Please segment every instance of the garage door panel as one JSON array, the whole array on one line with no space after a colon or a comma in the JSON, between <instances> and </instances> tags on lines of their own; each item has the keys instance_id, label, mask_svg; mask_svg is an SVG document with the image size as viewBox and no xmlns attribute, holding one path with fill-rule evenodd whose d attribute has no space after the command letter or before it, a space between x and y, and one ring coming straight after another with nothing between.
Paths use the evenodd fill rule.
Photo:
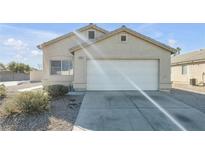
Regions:
<instances>
[{"instance_id":1,"label":"garage door panel","mask_svg":"<svg viewBox=\"0 0 205 154\"><path fill-rule=\"evenodd\" d=\"M156 60L96 60L95 62L91 60L87 60L87 89L90 90L137 90L126 80L125 76L132 80L139 87L144 90L157 90L158 88L158 61Z\"/></svg>"}]
</instances>

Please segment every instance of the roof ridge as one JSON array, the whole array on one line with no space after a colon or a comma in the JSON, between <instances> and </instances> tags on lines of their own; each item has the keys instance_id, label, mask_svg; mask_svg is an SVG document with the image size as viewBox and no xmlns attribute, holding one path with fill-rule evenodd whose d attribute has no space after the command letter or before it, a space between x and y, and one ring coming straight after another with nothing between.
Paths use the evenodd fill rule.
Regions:
<instances>
[{"instance_id":1,"label":"roof ridge","mask_svg":"<svg viewBox=\"0 0 205 154\"><path fill-rule=\"evenodd\" d=\"M127 29L143 37L144 38L145 38L159 44L165 46L170 49L176 50L176 49L170 46L156 40L150 37L140 33L136 31L126 27L124 28Z\"/></svg>"},{"instance_id":2,"label":"roof ridge","mask_svg":"<svg viewBox=\"0 0 205 154\"><path fill-rule=\"evenodd\" d=\"M173 53L177 50L173 48L156 40L155 40L150 37L146 36L131 29L124 26L121 27L116 29L96 39L95 41L91 42L85 42L80 45L77 45L69 49L71 52L75 52L74 51L79 49L83 46L82 45L84 46L88 46L92 44L97 43L97 42L102 40L105 39L113 34L118 33L118 31L124 30L128 32L132 33L132 35L135 35L142 39L144 39L144 40L159 46L168 50L172 52Z\"/></svg>"},{"instance_id":3,"label":"roof ridge","mask_svg":"<svg viewBox=\"0 0 205 154\"><path fill-rule=\"evenodd\" d=\"M201 53L205 52L205 49L199 49L201 50L194 51L190 51L186 53L185 53L175 56L171 57L174 58L188 55L195 53Z\"/></svg>"},{"instance_id":4,"label":"roof ridge","mask_svg":"<svg viewBox=\"0 0 205 154\"><path fill-rule=\"evenodd\" d=\"M171 60L172 65L175 65L183 63L190 63L198 61L202 61L203 60L204 62L205 58L205 50L203 49L199 49L201 50L186 53L184 54L172 57Z\"/></svg>"},{"instance_id":5,"label":"roof ridge","mask_svg":"<svg viewBox=\"0 0 205 154\"><path fill-rule=\"evenodd\" d=\"M70 32L65 34L50 40L39 45L37 46L40 50L43 46L46 46L54 42L56 42L72 35L74 35L74 32L72 31ZM96 24L91 23L83 27L79 28L73 31L83 31L87 29L92 28L96 29L106 34L107 33L108 33L110 32L106 30L96 25Z\"/></svg>"}]
</instances>

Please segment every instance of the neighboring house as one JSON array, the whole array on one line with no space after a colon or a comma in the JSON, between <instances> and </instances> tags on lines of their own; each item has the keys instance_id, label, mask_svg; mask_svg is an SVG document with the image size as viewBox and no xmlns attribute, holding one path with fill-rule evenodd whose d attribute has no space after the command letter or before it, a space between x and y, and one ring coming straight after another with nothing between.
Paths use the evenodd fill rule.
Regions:
<instances>
[{"instance_id":1,"label":"neighboring house","mask_svg":"<svg viewBox=\"0 0 205 154\"><path fill-rule=\"evenodd\" d=\"M182 84L190 84L190 79L196 79L196 84L200 85L204 85L205 83L205 49L202 49L199 51L192 52L185 54L172 57L171 62L172 67L171 70L171 79L173 83Z\"/></svg>"},{"instance_id":2,"label":"neighboring house","mask_svg":"<svg viewBox=\"0 0 205 154\"><path fill-rule=\"evenodd\" d=\"M120 28L110 32L99 27L94 24L89 24L89 25L67 34L42 44L37 47L43 51L43 73L44 71L43 81L43 85L54 84L73 85L74 89L79 90L136 90L136 86L143 90L166 90L171 88L170 70L171 56L177 50L148 37L138 33L124 26Z\"/></svg>"}]
</instances>

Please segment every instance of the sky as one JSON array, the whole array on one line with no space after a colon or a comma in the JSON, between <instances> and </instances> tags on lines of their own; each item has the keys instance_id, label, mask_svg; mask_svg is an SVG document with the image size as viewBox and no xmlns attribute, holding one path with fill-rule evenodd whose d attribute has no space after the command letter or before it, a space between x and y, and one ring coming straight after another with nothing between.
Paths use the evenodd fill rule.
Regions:
<instances>
[{"instance_id":1,"label":"sky","mask_svg":"<svg viewBox=\"0 0 205 154\"><path fill-rule=\"evenodd\" d=\"M7 64L12 61L21 62L28 64L36 68L42 68L42 53L36 46L42 43L50 40L57 37L65 34L82 27L87 25L87 23L81 23L83 24L75 23L47 23L43 24L33 23L26 24L0 24L0 63ZM98 23L97 25L109 31L115 30L123 25L136 31L173 47L179 47L182 49L181 54L205 48L205 24L174 24L172 23L168 24L146 23Z\"/></svg>"}]
</instances>

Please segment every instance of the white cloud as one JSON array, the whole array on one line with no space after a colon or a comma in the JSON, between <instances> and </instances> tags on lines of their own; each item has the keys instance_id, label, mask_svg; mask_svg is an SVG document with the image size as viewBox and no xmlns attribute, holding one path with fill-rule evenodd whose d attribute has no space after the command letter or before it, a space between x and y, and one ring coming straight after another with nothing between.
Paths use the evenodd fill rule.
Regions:
<instances>
[{"instance_id":1,"label":"white cloud","mask_svg":"<svg viewBox=\"0 0 205 154\"><path fill-rule=\"evenodd\" d=\"M31 52L33 56L37 56L42 55L42 52L38 50L32 50Z\"/></svg>"},{"instance_id":2,"label":"white cloud","mask_svg":"<svg viewBox=\"0 0 205 154\"><path fill-rule=\"evenodd\" d=\"M22 36L32 43L36 44L34 45L39 45L35 43L42 43L46 41L50 41L49 40L57 37L63 34L53 32L51 31L40 30L25 28L21 27L17 27L5 24L0 24L0 32L11 31L12 31L14 35L19 35L20 33L22 38Z\"/></svg>"},{"instance_id":3,"label":"white cloud","mask_svg":"<svg viewBox=\"0 0 205 154\"><path fill-rule=\"evenodd\" d=\"M27 61L29 59L20 54L16 54L14 57L14 60L17 61L22 62L23 61Z\"/></svg>"},{"instance_id":4,"label":"white cloud","mask_svg":"<svg viewBox=\"0 0 205 154\"><path fill-rule=\"evenodd\" d=\"M58 33L54 31L42 30L30 28L19 26L14 26L10 24L2 24L0 23L0 61L5 62L3 63L8 63L11 61L25 62L25 63L29 64L34 67L37 67L37 64L42 64L42 53L38 50L36 46L51 39L58 37L62 33Z\"/></svg>"},{"instance_id":5,"label":"white cloud","mask_svg":"<svg viewBox=\"0 0 205 154\"><path fill-rule=\"evenodd\" d=\"M173 39L169 39L168 41L168 45L172 46L176 46L177 45L177 41Z\"/></svg>"},{"instance_id":6,"label":"white cloud","mask_svg":"<svg viewBox=\"0 0 205 154\"><path fill-rule=\"evenodd\" d=\"M19 50L26 49L27 48L27 44L20 40L14 39L15 38L10 38L6 40L6 42L5 40L3 44L6 46L8 46L14 48L15 50Z\"/></svg>"},{"instance_id":7,"label":"white cloud","mask_svg":"<svg viewBox=\"0 0 205 154\"><path fill-rule=\"evenodd\" d=\"M23 59L23 56L19 54L16 54L15 56L15 60L16 59L20 60Z\"/></svg>"}]
</instances>

